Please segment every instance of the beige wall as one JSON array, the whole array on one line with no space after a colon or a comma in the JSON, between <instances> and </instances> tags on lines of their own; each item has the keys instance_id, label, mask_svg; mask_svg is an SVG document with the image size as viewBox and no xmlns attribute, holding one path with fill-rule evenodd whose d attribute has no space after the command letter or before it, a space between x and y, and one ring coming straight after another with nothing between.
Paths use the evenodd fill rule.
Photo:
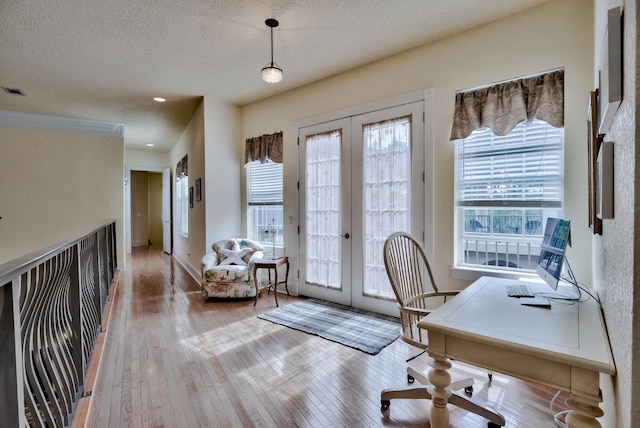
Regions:
<instances>
[{"instance_id":1,"label":"beige wall","mask_svg":"<svg viewBox=\"0 0 640 428\"><path fill-rule=\"evenodd\" d=\"M195 202L193 207L188 210L189 222L188 238L178 233L175 225L176 213L176 205L172 204L174 224L173 233L173 254L184 267L195 277L200 277L200 260L204 254L204 247L205 213L204 204ZM169 154L172 176L175 177L176 163L188 154L188 176L189 186L195 187L195 179L203 176L204 170L204 104L202 101L182 135ZM172 194L175 194L175 180L172 180Z\"/></svg>"},{"instance_id":2,"label":"beige wall","mask_svg":"<svg viewBox=\"0 0 640 428\"><path fill-rule=\"evenodd\" d=\"M639 281L638 263L640 257L634 254L640 243L638 223L640 219L635 214L635 192L639 189L636 168L639 153L636 149L638 113L636 106L639 91L637 81L638 48L636 42L638 34L637 5L635 0L595 0L595 32L594 37L595 65L593 69L593 86L598 87L597 73L601 59L601 49L607 23L607 10L620 5L624 13L623 36L623 99L612 125L603 141L614 141L614 218L603 222L603 236L593 235L593 270L594 284L601 298L618 375L614 378L602 377L602 386L604 398L605 419L603 427L631 427L640 426L640 374L640 342L636 328L639 324L636 310L639 304L640 292L635 286ZM609 399L615 394L616 401Z\"/></svg>"},{"instance_id":3,"label":"beige wall","mask_svg":"<svg viewBox=\"0 0 640 428\"><path fill-rule=\"evenodd\" d=\"M122 268L124 259L123 210L123 161L124 151L122 138L101 136L72 132L0 127L0 264L20 256L91 231L109 221L116 220L118 239L118 266Z\"/></svg>"},{"instance_id":4,"label":"beige wall","mask_svg":"<svg viewBox=\"0 0 640 428\"><path fill-rule=\"evenodd\" d=\"M205 111L205 154L206 176L203 180L203 200L206 207L206 232L203 236L207 252L211 250L211 245L218 240L241 236L241 178L244 174L243 164L244 154L244 140L240 139L239 125L239 108L218 102L209 97L205 97L204 101Z\"/></svg>"},{"instance_id":5,"label":"beige wall","mask_svg":"<svg viewBox=\"0 0 640 428\"><path fill-rule=\"evenodd\" d=\"M437 249L433 262L434 274L444 289L463 288L468 282L452 279L450 269L453 263L454 165L453 143L448 141L451 125L455 91L561 67L565 67L565 137L566 141L565 216L574 221L573 246L569 253L573 269L582 282L591 284L591 238L587 226L587 201L585 121L592 81L593 49L593 5L583 0L569 0L548 3L540 7L389 58L281 95L242 107L242 139L278 130L284 130L285 219L292 215L294 224L285 224L285 245L289 254L297 254L297 150L293 130L297 121L428 88L434 89L434 174L436 178L434 218L426 224L434 224L434 242Z\"/></svg>"},{"instance_id":6,"label":"beige wall","mask_svg":"<svg viewBox=\"0 0 640 428\"><path fill-rule=\"evenodd\" d=\"M140 150L125 149L125 165L131 170L138 170L145 171L151 169L163 169L169 167L170 162L169 160L169 152L160 152L149 150L150 151Z\"/></svg>"}]
</instances>

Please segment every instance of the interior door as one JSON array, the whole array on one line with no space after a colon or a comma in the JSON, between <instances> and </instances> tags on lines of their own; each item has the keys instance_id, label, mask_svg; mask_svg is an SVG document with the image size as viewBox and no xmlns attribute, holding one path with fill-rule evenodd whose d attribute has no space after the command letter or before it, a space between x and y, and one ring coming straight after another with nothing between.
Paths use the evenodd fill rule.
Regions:
<instances>
[{"instance_id":1,"label":"interior door","mask_svg":"<svg viewBox=\"0 0 640 428\"><path fill-rule=\"evenodd\" d=\"M162 214L163 236L163 251L168 254L172 254L172 232L171 209L171 190L170 167L162 170Z\"/></svg>"},{"instance_id":2,"label":"interior door","mask_svg":"<svg viewBox=\"0 0 640 428\"><path fill-rule=\"evenodd\" d=\"M299 129L300 199L301 226L300 231L300 294L397 316L395 298L387 278L382 255L383 244L388 236L395 231L409 231L421 237L424 227L424 143L423 102L415 102Z\"/></svg>"}]
</instances>

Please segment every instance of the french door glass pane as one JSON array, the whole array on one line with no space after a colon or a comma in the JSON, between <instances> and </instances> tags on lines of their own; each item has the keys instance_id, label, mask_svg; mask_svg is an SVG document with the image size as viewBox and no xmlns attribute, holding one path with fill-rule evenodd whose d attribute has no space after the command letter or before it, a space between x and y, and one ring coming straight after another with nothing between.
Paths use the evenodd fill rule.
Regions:
<instances>
[{"instance_id":1,"label":"french door glass pane","mask_svg":"<svg viewBox=\"0 0 640 428\"><path fill-rule=\"evenodd\" d=\"M341 289L341 256L342 234L341 195L341 131L331 132L307 136L306 145L306 245L307 250L306 265L306 282L312 284L328 288Z\"/></svg>"},{"instance_id":2,"label":"french door glass pane","mask_svg":"<svg viewBox=\"0 0 640 428\"><path fill-rule=\"evenodd\" d=\"M366 237L365 244L364 293L367 296L393 299L394 295L387 278L383 260L383 245L389 235L397 231L410 231L410 194L411 165L410 146L411 124L409 116L396 119L364 125L363 133L364 159L363 171L364 177L364 213Z\"/></svg>"}]
</instances>

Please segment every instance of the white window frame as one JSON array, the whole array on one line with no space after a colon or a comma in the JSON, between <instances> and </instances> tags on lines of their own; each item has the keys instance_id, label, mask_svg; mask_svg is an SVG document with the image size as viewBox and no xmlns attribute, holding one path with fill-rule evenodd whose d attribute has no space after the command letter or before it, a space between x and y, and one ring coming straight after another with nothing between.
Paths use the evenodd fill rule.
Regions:
<instances>
[{"instance_id":1,"label":"white window frame","mask_svg":"<svg viewBox=\"0 0 640 428\"><path fill-rule=\"evenodd\" d=\"M260 243L264 246L266 254L277 255L282 254L284 243L283 179L283 163L253 161L246 165L247 201L247 237Z\"/></svg>"},{"instance_id":2,"label":"white window frame","mask_svg":"<svg viewBox=\"0 0 640 428\"><path fill-rule=\"evenodd\" d=\"M564 195L564 128L555 128L540 120L520 124L504 137L495 136L488 128L477 130L465 139L456 140L455 185L455 232L453 277L472 280L487 272L495 275L509 277L534 275L543 229L547 217L558 217L562 215Z\"/></svg>"},{"instance_id":3,"label":"white window frame","mask_svg":"<svg viewBox=\"0 0 640 428\"><path fill-rule=\"evenodd\" d=\"M188 221L189 199L189 187L188 176L183 176L176 178L176 219L177 233L186 238L188 237Z\"/></svg>"}]
</instances>

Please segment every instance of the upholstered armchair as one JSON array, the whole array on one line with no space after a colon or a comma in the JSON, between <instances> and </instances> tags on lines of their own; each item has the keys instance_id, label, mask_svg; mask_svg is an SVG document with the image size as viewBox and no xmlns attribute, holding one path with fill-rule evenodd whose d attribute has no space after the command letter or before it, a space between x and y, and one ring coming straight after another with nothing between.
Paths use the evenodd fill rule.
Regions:
<instances>
[{"instance_id":1,"label":"upholstered armchair","mask_svg":"<svg viewBox=\"0 0 640 428\"><path fill-rule=\"evenodd\" d=\"M253 277L253 268L256 261L263 258L263 247L255 241L247 239L237 238L239 239L227 239L216 242L212 246L213 251L206 254L201 260L202 282L202 293L205 300L209 298L225 298L232 299L251 298L256 296L255 283Z\"/></svg>"}]
</instances>

